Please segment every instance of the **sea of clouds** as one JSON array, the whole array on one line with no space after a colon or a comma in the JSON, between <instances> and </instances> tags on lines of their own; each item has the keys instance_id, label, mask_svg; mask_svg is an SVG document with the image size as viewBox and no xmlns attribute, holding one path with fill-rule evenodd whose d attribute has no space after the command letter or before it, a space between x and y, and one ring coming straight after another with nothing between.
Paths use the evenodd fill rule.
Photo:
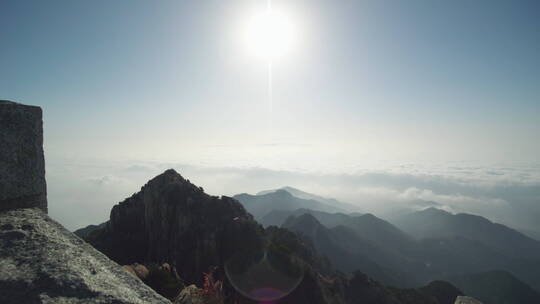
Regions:
<instances>
[{"instance_id":1,"label":"sea of clouds","mask_svg":"<svg viewBox=\"0 0 540 304\"><path fill-rule=\"evenodd\" d=\"M287 170L257 166L218 166L214 164L193 164L157 161L52 158L47 161L48 194L50 215L70 229L74 229L107 221L112 206L135 193L150 179L169 168L173 168L196 185L201 186L210 194L231 196L240 193L255 193L284 186L291 186L305 191L358 205L363 212L369 212L389 220L404 213L431 207L439 208L455 213L464 212L483 216L493 221L505 224L536 237L540 234L540 164L535 163L477 164L459 162L432 164L397 163L383 162L370 167L365 165L349 166L347 170L311 170L307 169Z\"/></svg>"}]
</instances>

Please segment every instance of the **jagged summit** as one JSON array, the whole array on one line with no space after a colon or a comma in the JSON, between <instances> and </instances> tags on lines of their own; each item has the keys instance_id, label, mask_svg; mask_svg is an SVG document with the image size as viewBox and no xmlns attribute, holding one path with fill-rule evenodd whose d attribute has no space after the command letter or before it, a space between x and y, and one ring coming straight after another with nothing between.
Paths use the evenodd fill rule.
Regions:
<instances>
[{"instance_id":1,"label":"jagged summit","mask_svg":"<svg viewBox=\"0 0 540 304\"><path fill-rule=\"evenodd\" d=\"M165 170L163 173L155 177L154 179L159 178L163 176L174 177L178 177L182 178L182 177L177 171L172 168Z\"/></svg>"},{"instance_id":2,"label":"jagged summit","mask_svg":"<svg viewBox=\"0 0 540 304\"><path fill-rule=\"evenodd\" d=\"M182 199L173 199L175 198L186 197L203 198L208 199L213 197L204 192L203 188L195 185L185 178L175 170L171 168L149 180L143 187L142 185L140 192L134 194L117 205L111 210L111 218L117 215L115 212L119 210L120 206L124 206L127 204L133 205L135 202L144 200L145 195L153 197L155 199L147 199L146 202L152 202L158 204L168 203L173 204L178 204L182 202ZM236 209L240 209L244 213L246 213L242 205L237 203ZM198 201L196 198L194 201Z\"/></svg>"},{"instance_id":3,"label":"jagged summit","mask_svg":"<svg viewBox=\"0 0 540 304\"><path fill-rule=\"evenodd\" d=\"M147 182L141 189L141 190L147 187L162 187L169 184L189 184L196 188L198 188L187 180L182 177L177 171L171 168L156 176Z\"/></svg>"},{"instance_id":4,"label":"jagged summit","mask_svg":"<svg viewBox=\"0 0 540 304\"><path fill-rule=\"evenodd\" d=\"M139 192L126 199L112 208L109 222L106 226L91 233L87 238L94 246L120 264L128 264L150 261L167 262L174 265L188 283L200 283L202 273L208 271L210 267L224 264L237 248L248 248L252 246L260 246L262 228L243 207L239 202L232 198L223 196L219 198L205 193L203 189L191 183L172 168L148 181Z\"/></svg>"}]
</instances>

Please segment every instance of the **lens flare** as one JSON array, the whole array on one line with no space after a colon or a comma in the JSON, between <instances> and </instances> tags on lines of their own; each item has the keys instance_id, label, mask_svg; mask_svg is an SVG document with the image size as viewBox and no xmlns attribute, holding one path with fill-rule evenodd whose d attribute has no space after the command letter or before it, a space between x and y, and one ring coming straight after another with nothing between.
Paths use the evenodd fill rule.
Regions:
<instances>
[{"instance_id":1,"label":"lens flare","mask_svg":"<svg viewBox=\"0 0 540 304\"><path fill-rule=\"evenodd\" d=\"M275 301L284 297L289 294L299 285L303 278L304 274L304 266L302 261L296 257L284 251L274 248L270 248L264 251L260 251L250 254L238 254L228 261L225 265L225 272L231 285L239 292L246 297L256 301L265 303Z\"/></svg>"}]
</instances>

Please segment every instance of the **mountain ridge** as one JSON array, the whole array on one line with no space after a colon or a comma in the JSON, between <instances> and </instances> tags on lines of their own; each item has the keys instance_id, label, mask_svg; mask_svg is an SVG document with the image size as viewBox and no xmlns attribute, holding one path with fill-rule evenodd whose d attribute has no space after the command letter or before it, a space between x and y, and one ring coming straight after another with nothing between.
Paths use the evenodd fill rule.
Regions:
<instances>
[{"instance_id":1,"label":"mountain ridge","mask_svg":"<svg viewBox=\"0 0 540 304\"><path fill-rule=\"evenodd\" d=\"M461 236L481 241L499 250L512 257L520 258L535 259L540 258L540 242L531 238L516 230L504 225L492 222L481 216L464 213L453 214L436 208L429 208L424 210L408 214L394 220L394 222L399 228L418 239L427 238L444 238L448 237Z\"/></svg>"},{"instance_id":2,"label":"mountain ridge","mask_svg":"<svg viewBox=\"0 0 540 304\"><path fill-rule=\"evenodd\" d=\"M202 284L202 273L213 267L218 266L216 276L224 281L224 291L227 302L252 303L239 296L224 271L239 254L239 264L234 263L240 269L252 263L253 255L270 243L269 248L279 254L296 255L306 261L304 275L299 286L284 298L280 303L296 303L300 302L321 303L383 303L406 304L420 303L439 304L434 298L415 289L407 290L387 288L358 272L348 275L344 275L329 268L327 264L310 245L310 240L300 238L295 234L285 229L272 226L266 229L259 225L240 203L233 198L210 196L173 170L168 170L149 181L135 194L114 206L108 223L90 233L86 238L94 246L121 264L130 264L139 262L158 263L169 262L176 268L180 276L188 283ZM305 216L302 221L304 225L317 229L322 226L313 217ZM352 297L354 293L351 288L364 290L363 299ZM366 297L373 299L366 301Z\"/></svg>"},{"instance_id":3,"label":"mountain ridge","mask_svg":"<svg viewBox=\"0 0 540 304\"><path fill-rule=\"evenodd\" d=\"M250 213L258 220L274 210L294 210L302 208L327 212L346 212L345 210L322 203L319 201L311 199L304 199L293 196L292 194L284 190L276 190L278 191L271 192L261 195L253 195L245 193L235 195L233 198L241 202L248 212Z\"/></svg>"},{"instance_id":4,"label":"mountain ridge","mask_svg":"<svg viewBox=\"0 0 540 304\"><path fill-rule=\"evenodd\" d=\"M266 190L257 192L256 195L262 195L278 191L279 190L283 190L288 192L292 195L299 198L303 199L314 200L328 205L337 207L347 212L357 212L361 210L360 207L353 204L342 202L336 199L332 198L328 198L318 195L314 194L289 186L284 186L276 189Z\"/></svg>"}]
</instances>

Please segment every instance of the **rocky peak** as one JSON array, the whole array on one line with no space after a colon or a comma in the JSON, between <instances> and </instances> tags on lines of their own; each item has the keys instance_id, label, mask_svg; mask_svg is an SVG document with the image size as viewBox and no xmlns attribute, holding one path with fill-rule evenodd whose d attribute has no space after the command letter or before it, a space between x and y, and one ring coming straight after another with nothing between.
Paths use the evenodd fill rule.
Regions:
<instances>
[{"instance_id":1,"label":"rocky peak","mask_svg":"<svg viewBox=\"0 0 540 304\"><path fill-rule=\"evenodd\" d=\"M94 246L122 265L138 262L172 263L187 283L201 283L202 273L208 271L210 267L223 265L236 250L261 245L263 230L246 211L240 203L234 199L223 196L219 198L204 193L203 189L185 179L172 168L151 179L140 191L112 208L109 225L94 232L87 238Z\"/></svg>"},{"instance_id":2,"label":"rocky peak","mask_svg":"<svg viewBox=\"0 0 540 304\"><path fill-rule=\"evenodd\" d=\"M169 184L188 184L194 187L196 187L196 186L192 184L187 180L182 177L178 172L171 168L172 169L168 169L159 175L153 178L149 181L147 183L143 188L146 187L163 187Z\"/></svg>"}]
</instances>

